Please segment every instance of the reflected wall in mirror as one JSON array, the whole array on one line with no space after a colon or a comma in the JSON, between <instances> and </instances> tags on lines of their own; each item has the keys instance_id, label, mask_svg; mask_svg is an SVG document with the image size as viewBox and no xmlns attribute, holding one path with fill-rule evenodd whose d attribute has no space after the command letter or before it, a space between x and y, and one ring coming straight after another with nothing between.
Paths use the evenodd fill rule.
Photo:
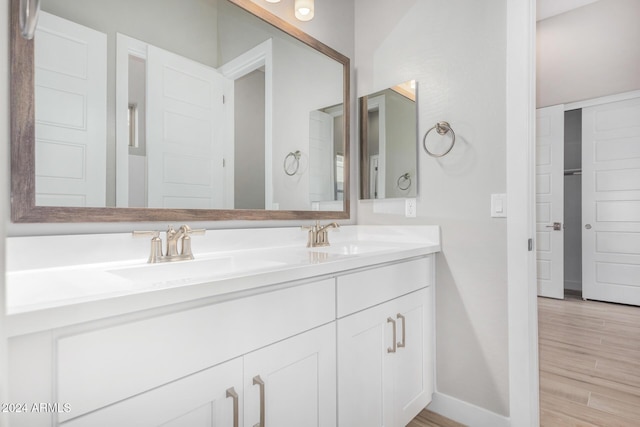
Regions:
<instances>
[{"instance_id":1,"label":"reflected wall in mirror","mask_svg":"<svg viewBox=\"0 0 640 427\"><path fill-rule=\"evenodd\" d=\"M361 188L361 199L379 199L417 197L417 84L414 79L381 91L360 98L360 106Z\"/></svg>"},{"instance_id":2,"label":"reflected wall in mirror","mask_svg":"<svg viewBox=\"0 0 640 427\"><path fill-rule=\"evenodd\" d=\"M347 191L349 59L246 0L163 0L132 2L125 0L42 0L38 26L33 43L14 38L14 55L34 56L21 61L33 70L20 70L17 79L33 74L33 118L23 118L26 131L14 134L13 144L23 144L18 151L33 143L34 164L27 169L33 176L20 181L30 194L25 202L34 212L14 216L14 221L24 221L39 208L74 208L63 221L96 221L90 208L130 208L101 210L100 215L111 215L114 220L150 220L138 215L145 212L163 220L178 208L182 219L187 209L194 219L229 219L322 218L315 211L332 211L332 218L348 217ZM297 152L294 174L287 169L288 154ZM14 91L14 105L30 98ZM274 215L260 215L257 210L279 211ZM14 164L12 171L26 170L22 164ZM14 162L30 161L15 154ZM37 221L62 221L38 216ZM34 141L27 141L31 124ZM12 0L14 9L20 1Z\"/></svg>"}]
</instances>

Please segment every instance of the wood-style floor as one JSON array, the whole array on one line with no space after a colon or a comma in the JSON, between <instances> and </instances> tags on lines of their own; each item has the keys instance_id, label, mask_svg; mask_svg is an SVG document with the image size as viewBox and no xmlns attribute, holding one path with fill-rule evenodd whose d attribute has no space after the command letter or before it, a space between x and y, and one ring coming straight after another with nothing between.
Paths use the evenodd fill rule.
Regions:
<instances>
[{"instance_id":1,"label":"wood-style floor","mask_svg":"<svg viewBox=\"0 0 640 427\"><path fill-rule=\"evenodd\" d=\"M415 418L406 426L409 427L464 427L464 425L453 421L438 414L425 409Z\"/></svg>"},{"instance_id":2,"label":"wood-style floor","mask_svg":"<svg viewBox=\"0 0 640 427\"><path fill-rule=\"evenodd\" d=\"M640 426L640 307L582 300L577 296L568 295L564 301L538 297L540 381L540 410L541 426L546 427L564 426L599 427L615 426L622 427Z\"/></svg>"}]
</instances>

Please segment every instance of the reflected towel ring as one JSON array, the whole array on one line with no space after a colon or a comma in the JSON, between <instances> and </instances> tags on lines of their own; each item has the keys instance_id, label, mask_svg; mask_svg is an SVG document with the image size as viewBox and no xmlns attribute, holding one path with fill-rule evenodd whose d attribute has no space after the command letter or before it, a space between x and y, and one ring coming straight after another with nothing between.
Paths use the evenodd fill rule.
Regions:
<instances>
[{"instance_id":1,"label":"reflected towel ring","mask_svg":"<svg viewBox=\"0 0 640 427\"><path fill-rule=\"evenodd\" d=\"M33 39L36 29L39 11L40 11L40 0L20 0L19 24L22 37L28 40Z\"/></svg>"},{"instance_id":2,"label":"reflected towel ring","mask_svg":"<svg viewBox=\"0 0 640 427\"><path fill-rule=\"evenodd\" d=\"M301 153L298 149L297 151L288 153L283 162L283 167L285 172L288 176L292 176L296 174L299 170ZM289 168L286 163L291 156L294 160L290 163Z\"/></svg>"},{"instance_id":3,"label":"reflected towel ring","mask_svg":"<svg viewBox=\"0 0 640 427\"><path fill-rule=\"evenodd\" d=\"M409 172L407 172L399 177L397 181L397 185L400 190L407 190L411 187L412 183L411 176Z\"/></svg>"},{"instance_id":4,"label":"reflected towel ring","mask_svg":"<svg viewBox=\"0 0 640 427\"><path fill-rule=\"evenodd\" d=\"M430 156L438 158L446 155L453 149L455 142L456 138L455 133L447 121L440 121L426 132L423 138L423 148ZM447 150L440 154L434 153L427 148L426 141L428 134L436 128L437 134L444 136L450 131L452 135L452 140L450 145Z\"/></svg>"}]
</instances>

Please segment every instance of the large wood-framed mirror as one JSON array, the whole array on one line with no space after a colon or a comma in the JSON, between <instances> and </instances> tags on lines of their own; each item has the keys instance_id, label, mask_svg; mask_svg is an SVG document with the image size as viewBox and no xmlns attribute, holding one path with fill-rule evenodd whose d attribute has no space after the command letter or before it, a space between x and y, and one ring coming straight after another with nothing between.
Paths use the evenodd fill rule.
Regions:
<instances>
[{"instance_id":1,"label":"large wood-framed mirror","mask_svg":"<svg viewBox=\"0 0 640 427\"><path fill-rule=\"evenodd\" d=\"M11 143L12 221L19 222L207 221L220 220L349 219L349 171L350 59L248 0L200 0L137 2L122 0L85 0L81 2L41 0L41 12L34 40L28 41L19 34L19 0L11 0Z\"/></svg>"}]
</instances>

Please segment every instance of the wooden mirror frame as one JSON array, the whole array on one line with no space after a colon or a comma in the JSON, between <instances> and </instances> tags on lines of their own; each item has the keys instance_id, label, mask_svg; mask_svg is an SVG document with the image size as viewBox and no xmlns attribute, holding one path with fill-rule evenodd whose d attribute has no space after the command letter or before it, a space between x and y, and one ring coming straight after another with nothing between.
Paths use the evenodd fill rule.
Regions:
<instances>
[{"instance_id":1,"label":"wooden mirror frame","mask_svg":"<svg viewBox=\"0 0 640 427\"><path fill-rule=\"evenodd\" d=\"M10 90L11 152L11 220L18 223L81 222L197 221L240 220L295 220L318 219L348 219L350 215L349 191L350 187L349 155L350 147L350 62L348 58L249 0L227 0L343 65L344 146L344 209L340 211L314 211L227 209L175 209L153 208L83 207L61 207L35 206L35 120L34 97L34 42L21 37L19 26L19 0L11 0L11 35L10 58L11 86Z\"/></svg>"}]
</instances>

